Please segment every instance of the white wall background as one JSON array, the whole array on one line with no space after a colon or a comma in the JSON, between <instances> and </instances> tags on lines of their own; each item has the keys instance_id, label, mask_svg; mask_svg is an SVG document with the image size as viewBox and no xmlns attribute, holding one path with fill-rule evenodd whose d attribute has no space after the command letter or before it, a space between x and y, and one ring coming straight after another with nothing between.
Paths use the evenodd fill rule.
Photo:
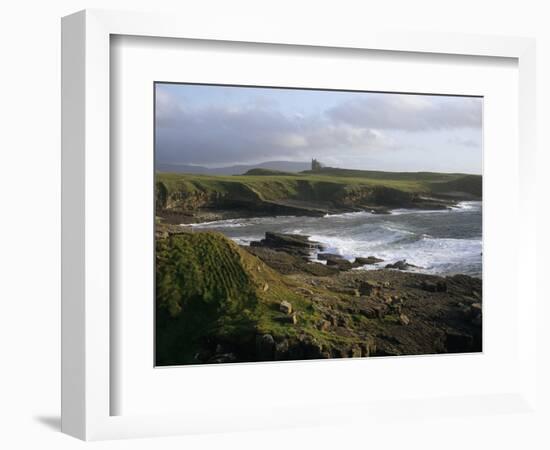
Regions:
<instances>
[{"instance_id":1,"label":"white wall background","mask_svg":"<svg viewBox=\"0 0 550 450\"><path fill-rule=\"evenodd\" d=\"M246 1L90 0L61 0L53 1L13 0L0 5L0 193L3 213L0 219L0 447L8 449L29 448L82 448L85 444L59 433L60 281L60 17L83 8L129 9L146 11L175 10L195 16L206 23L212 15L226 16L228 21L250 20L265 17L282 27L321 27L329 33L338 33L339 27L362 29L378 27L431 31L453 31L489 34L530 36L538 39L538 84L539 200L540 205L538 270L541 280L546 278L548 241L541 231L550 229L547 207L550 136L550 13L544 9L548 2L531 0L472 0L448 1L427 0L361 1ZM315 428L220 435L93 443L94 448L150 448L154 446L169 448L322 448L451 448L548 448L550 440L546 432L550 419L547 408L546 416L512 415L420 421L413 418L373 429L366 422L364 427ZM548 318L550 309L543 303L538 312L541 343L539 350L541 378L550 379ZM549 389L543 385L540 397L550 406ZM331 395L329 386L321 395ZM550 300L549 294L538 296Z\"/></svg>"}]
</instances>

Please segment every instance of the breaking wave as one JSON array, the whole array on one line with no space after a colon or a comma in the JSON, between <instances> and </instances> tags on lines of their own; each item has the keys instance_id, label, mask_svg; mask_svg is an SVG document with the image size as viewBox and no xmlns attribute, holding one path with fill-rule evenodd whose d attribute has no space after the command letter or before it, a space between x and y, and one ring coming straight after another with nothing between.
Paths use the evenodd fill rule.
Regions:
<instances>
[{"instance_id":1,"label":"breaking wave","mask_svg":"<svg viewBox=\"0 0 550 450\"><path fill-rule=\"evenodd\" d=\"M418 210L398 210L389 215L379 215L366 212L358 212L329 215L322 217L297 217L291 216L232 219L192 225L201 229L214 229L222 232L242 245L249 245L251 241L262 239L267 231L309 235L311 239L322 243L328 252L339 254L350 260L358 257L375 256L385 261L377 265L365 266L365 269L375 268L404 259L417 266L421 272L444 274L461 273L480 276L482 269L482 241L481 237L482 211L481 202L461 202L451 209L434 211Z\"/></svg>"}]
</instances>

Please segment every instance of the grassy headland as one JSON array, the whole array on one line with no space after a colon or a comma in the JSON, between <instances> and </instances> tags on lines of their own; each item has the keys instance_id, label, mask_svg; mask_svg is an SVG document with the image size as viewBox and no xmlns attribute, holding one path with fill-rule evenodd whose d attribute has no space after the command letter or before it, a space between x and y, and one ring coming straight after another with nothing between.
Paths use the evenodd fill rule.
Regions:
<instances>
[{"instance_id":1,"label":"grassy headland","mask_svg":"<svg viewBox=\"0 0 550 450\"><path fill-rule=\"evenodd\" d=\"M417 173L366 171L331 168L323 168L315 172L307 171L295 174L263 169L252 169L243 175L233 176L157 173L156 180L156 198L157 214L167 220L180 223L234 217L277 214L312 215L369 210L376 212L386 212L393 208L423 208L430 209L445 208L460 200L480 199L482 194L481 176L475 175L422 172Z\"/></svg>"}]
</instances>

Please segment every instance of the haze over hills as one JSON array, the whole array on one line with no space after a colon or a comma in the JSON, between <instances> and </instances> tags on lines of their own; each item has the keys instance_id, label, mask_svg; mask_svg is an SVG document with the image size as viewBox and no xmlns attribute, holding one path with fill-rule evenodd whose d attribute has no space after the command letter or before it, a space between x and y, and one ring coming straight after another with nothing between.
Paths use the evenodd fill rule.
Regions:
<instances>
[{"instance_id":1,"label":"haze over hills","mask_svg":"<svg viewBox=\"0 0 550 450\"><path fill-rule=\"evenodd\" d=\"M306 161L302 162L286 161L266 161L256 164L240 164L215 168L202 166L198 165L178 163L165 163L157 162L156 166L156 170L160 172L181 173L201 174L212 175L239 175L256 168L288 172L299 172L310 169L311 163Z\"/></svg>"}]
</instances>

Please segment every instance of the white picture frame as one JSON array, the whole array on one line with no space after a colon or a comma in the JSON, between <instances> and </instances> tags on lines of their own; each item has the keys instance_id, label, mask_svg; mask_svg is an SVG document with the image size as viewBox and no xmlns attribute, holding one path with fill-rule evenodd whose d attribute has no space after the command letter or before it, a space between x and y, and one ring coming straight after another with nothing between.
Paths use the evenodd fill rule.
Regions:
<instances>
[{"instance_id":1,"label":"white picture frame","mask_svg":"<svg viewBox=\"0 0 550 450\"><path fill-rule=\"evenodd\" d=\"M251 414L230 412L222 408L218 414L195 414L191 411L169 414L112 415L111 398L114 387L111 378L111 337L114 325L110 319L111 197L110 186L117 174L110 169L110 103L110 39L112 35L154 37L322 47L336 49L362 49L386 51L511 58L517 60L519 81L519 159L518 208L522 215L521 229L525 231L518 236L518 260L530 261L530 268L518 264L517 280L527 280L535 260L536 244L534 234L528 231L535 228L533 185L529 181L535 165L535 44L533 39L445 34L415 34L377 31L328 35L251 23L237 29L224 22L207 25L193 22L192 17L176 17L169 15L87 10L62 18L62 173L62 431L84 440L156 436L213 431L229 431L344 421L390 414L390 405L383 402L370 403L344 402L332 405L330 409L306 404L301 408L279 405L275 412L264 409ZM496 413L504 407L520 413L534 407L536 395L536 316L520 312L517 317L519 357L518 380L510 391L489 395L465 393L464 397L431 398L408 400L409 412L427 409L442 414ZM522 291L521 301L525 311L535 311L536 287L527 283Z\"/></svg>"}]
</instances>

